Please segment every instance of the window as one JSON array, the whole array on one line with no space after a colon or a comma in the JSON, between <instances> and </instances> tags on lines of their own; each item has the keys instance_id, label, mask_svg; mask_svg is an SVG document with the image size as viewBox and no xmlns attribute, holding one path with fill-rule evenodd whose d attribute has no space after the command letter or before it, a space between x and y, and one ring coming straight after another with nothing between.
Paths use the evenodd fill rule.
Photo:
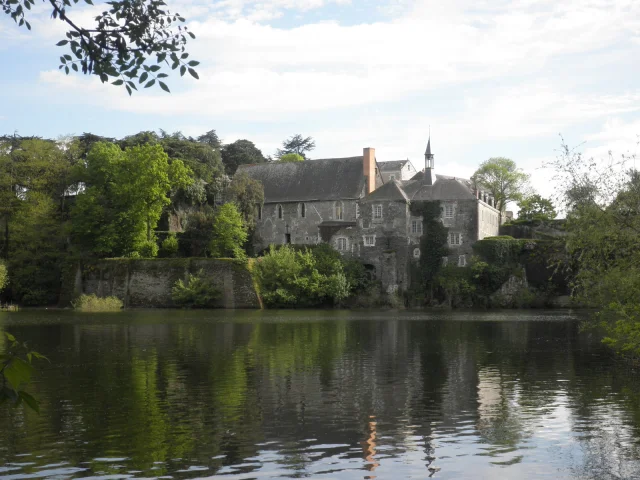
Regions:
<instances>
[{"instance_id":1,"label":"window","mask_svg":"<svg viewBox=\"0 0 640 480\"><path fill-rule=\"evenodd\" d=\"M449 244L452 245L460 245L461 243L461 234L459 233L449 233Z\"/></svg>"},{"instance_id":2,"label":"window","mask_svg":"<svg viewBox=\"0 0 640 480\"><path fill-rule=\"evenodd\" d=\"M373 208L373 218L376 219L381 219L382 217L382 205L374 205Z\"/></svg>"},{"instance_id":3,"label":"window","mask_svg":"<svg viewBox=\"0 0 640 480\"><path fill-rule=\"evenodd\" d=\"M447 266L448 264L448 257L444 256L446 257L442 257L442 266Z\"/></svg>"},{"instance_id":4,"label":"window","mask_svg":"<svg viewBox=\"0 0 640 480\"><path fill-rule=\"evenodd\" d=\"M454 214L453 216L454 209L452 204L446 204L444 208L444 217L447 218L453 218Z\"/></svg>"},{"instance_id":5,"label":"window","mask_svg":"<svg viewBox=\"0 0 640 480\"><path fill-rule=\"evenodd\" d=\"M334 219L337 220L343 220L343 203L341 202L335 202L334 207Z\"/></svg>"},{"instance_id":6,"label":"window","mask_svg":"<svg viewBox=\"0 0 640 480\"><path fill-rule=\"evenodd\" d=\"M421 251L420 253L420 248L414 248L413 253L413 257L417 259L420 258Z\"/></svg>"},{"instance_id":7,"label":"window","mask_svg":"<svg viewBox=\"0 0 640 480\"><path fill-rule=\"evenodd\" d=\"M347 245L347 239L343 237L341 237L337 239L337 250L342 251L346 251L348 250Z\"/></svg>"},{"instance_id":8,"label":"window","mask_svg":"<svg viewBox=\"0 0 640 480\"><path fill-rule=\"evenodd\" d=\"M458 258L458 266L461 267L465 267L466 265L466 255L460 255Z\"/></svg>"},{"instance_id":9,"label":"window","mask_svg":"<svg viewBox=\"0 0 640 480\"><path fill-rule=\"evenodd\" d=\"M360 208L359 204L356 203L355 208L355 213L356 219L360 217Z\"/></svg>"},{"instance_id":10,"label":"window","mask_svg":"<svg viewBox=\"0 0 640 480\"><path fill-rule=\"evenodd\" d=\"M364 238L364 245L367 246L375 246L375 235L366 235L362 238Z\"/></svg>"},{"instance_id":11,"label":"window","mask_svg":"<svg viewBox=\"0 0 640 480\"><path fill-rule=\"evenodd\" d=\"M282 219L283 217L283 210L281 205L277 205L277 213L278 219Z\"/></svg>"},{"instance_id":12,"label":"window","mask_svg":"<svg viewBox=\"0 0 640 480\"><path fill-rule=\"evenodd\" d=\"M411 233L420 235L423 233L422 222L421 220L412 220L411 225Z\"/></svg>"},{"instance_id":13,"label":"window","mask_svg":"<svg viewBox=\"0 0 640 480\"><path fill-rule=\"evenodd\" d=\"M257 214L259 221L260 219L261 221L263 212L262 213L263 206L259 204L258 203L257 210Z\"/></svg>"},{"instance_id":14,"label":"window","mask_svg":"<svg viewBox=\"0 0 640 480\"><path fill-rule=\"evenodd\" d=\"M305 218L306 216L306 207L305 203L300 203L299 206L299 211L300 217Z\"/></svg>"}]
</instances>

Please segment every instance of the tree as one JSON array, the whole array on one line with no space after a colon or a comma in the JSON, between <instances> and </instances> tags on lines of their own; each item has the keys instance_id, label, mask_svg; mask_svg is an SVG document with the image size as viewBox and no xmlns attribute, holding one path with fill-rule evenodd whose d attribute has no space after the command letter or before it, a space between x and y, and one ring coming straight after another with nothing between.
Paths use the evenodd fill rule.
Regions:
<instances>
[{"instance_id":1,"label":"tree","mask_svg":"<svg viewBox=\"0 0 640 480\"><path fill-rule=\"evenodd\" d=\"M282 149L278 149L276 155L279 158L288 153L294 153L300 155L306 160L306 153L315 149L315 142L311 136L304 138L301 134L297 134L283 141L282 145Z\"/></svg>"},{"instance_id":2,"label":"tree","mask_svg":"<svg viewBox=\"0 0 640 480\"><path fill-rule=\"evenodd\" d=\"M219 150L222 145L221 141L217 134L215 130L210 130L204 134L197 137L197 142L204 143L210 146L211 148Z\"/></svg>"},{"instance_id":3,"label":"tree","mask_svg":"<svg viewBox=\"0 0 640 480\"><path fill-rule=\"evenodd\" d=\"M66 46L71 53L62 54L59 67L68 75L71 71L98 76L103 83L113 80L112 85L124 86L130 95L137 89L136 82L146 88L156 84L169 93L169 87L161 80L167 76L165 65L174 70L179 68L181 77L188 71L196 80L199 76L194 69L200 62L188 60L189 54L185 51L189 36L192 40L196 36L183 25L178 25L186 21L177 13L171 13L163 0L115 0L108 2L109 7L96 17L93 24L81 25L73 14L73 8L80 0L49 0L52 10L51 17L65 23L67 28L66 38L58 42L57 46ZM19 25L31 29L25 13L35 4L35 0L0 0L0 8ZM83 0L88 4L93 5L92 0Z\"/></svg>"},{"instance_id":4,"label":"tree","mask_svg":"<svg viewBox=\"0 0 640 480\"><path fill-rule=\"evenodd\" d=\"M227 203L218 208L213 223L213 239L210 244L209 249L212 256L220 258L221 257L246 258L246 254L242 248L248 237L247 230L240 213L236 206L231 203Z\"/></svg>"},{"instance_id":5,"label":"tree","mask_svg":"<svg viewBox=\"0 0 640 480\"><path fill-rule=\"evenodd\" d=\"M295 153L288 153L283 155L279 158L279 162L288 163L302 162L306 160L300 155Z\"/></svg>"},{"instance_id":6,"label":"tree","mask_svg":"<svg viewBox=\"0 0 640 480\"><path fill-rule=\"evenodd\" d=\"M522 197L528 183L529 176L517 168L516 164L513 160L501 157L495 157L484 161L472 176L472 180L477 187L486 190L491 193L496 202L496 208L503 212L508 201L519 201Z\"/></svg>"},{"instance_id":7,"label":"tree","mask_svg":"<svg viewBox=\"0 0 640 480\"><path fill-rule=\"evenodd\" d=\"M634 168L635 156L614 157L611 153L607 159L584 159L580 153L570 149L564 143L562 153L550 166L556 170L556 179L563 193L559 198L567 212L566 231L566 249L572 273L573 297L583 304L595 308L588 322L603 334L604 342L620 353L632 357L640 357L640 173Z\"/></svg>"},{"instance_id":8,"label":"tree","mask_svg":"<svg viewBox=\"0 0 640 480\"><path fill-rule=\"evenodd\" d=\"M96 143L87 158L86 165L82 167L79 176L86 185L85 191L79 195L72 211L72 233L74 240L85 252L101 256L120 256L137 252L145 242L152 240L152 231L156 226L164 207L170 203L168 196L173 189L185 187L191 182L190 171L180 160L173 160L170 164L168 157L160 145L137 146L123 150L114 144Z\"/></svg>"},{"instance_id":9,"label":"tree","mask_svg":"<svg viewBox=\"0 0 640 480\"><path fill-rule=\"evenodd\" d=\"M237 169L240 165L265 163L266 160L261 151L249 140L242 139L226 145L222 149L222 162L224 163L225 169L228 175L234 175Z\"/></svg>"},{"instance_id":10,"label":"tree","mask_svg":"<svg viewBox=\"0 0 640 480\"><path fill-rule=\"evenodd\" d=\"M0 261L0 292L4 289L8 282L8 277L7 268L4 262Z\"/></svg>"},{"instance_id":11,"label":"tree","mask_svg":"<svg viewBox=\"0 0 640 480\"><path fill-rule=\"evenodd\" d=\"M543 198L538 194L534 194L522 199L518 204L520 210L518 216L519 219L530 220L552 220L556 218L557 213L551 200Z\"/></svg>"},{"instance_id":12,"label":"tree","mask_svg":"<svg viewBox=\"0 0 640 480\"><path fill-rule=\"evenodd\" d=\"M263 206L264 200L264 189L262 183L252 178L244 171L235 175L230 185L227 190L227 194L230 200L235 203L242 215L246 225L251 231L255 226L257 209Z\"/></svg>"},{"instance_id":13,"label":"tree","mask_svg":"<svg viewBox=\"0 0 640 480\"><path fill-rule=\"evenodd\" d=\"M178 239L179 251L182 257L206 257L208 253L208 249L213 238L213 221L214 217L212 207L207 207L202 211L193 212L186 217L186 226L184 231Z\"/></svg>"}]
</instances>

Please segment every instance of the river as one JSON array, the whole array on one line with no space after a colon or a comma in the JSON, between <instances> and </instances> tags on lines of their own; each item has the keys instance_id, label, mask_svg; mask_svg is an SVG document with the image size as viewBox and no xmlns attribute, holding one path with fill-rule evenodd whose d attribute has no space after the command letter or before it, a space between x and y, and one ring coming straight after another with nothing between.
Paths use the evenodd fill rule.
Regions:
<instances>
[{"instance_id":1,"label":"river","mask_svg":"<svg viewBox=\"0 0 640 480\"><path fill-rule=\"evenodd\" d=\"M38 375L27 390L41 402L41 413L0 406L0 479L131 478L205 478L234 480L285 478L338 479L531 479L585 479L640 478L640 382L633 373L616 364L597 340L579 330L579 319L568 311L451 312L243 311L131 311L109 314L79 314L71 311L34 311L0 313L0 326L51 359L37 364Z\"/></svg>"}]
</instances>

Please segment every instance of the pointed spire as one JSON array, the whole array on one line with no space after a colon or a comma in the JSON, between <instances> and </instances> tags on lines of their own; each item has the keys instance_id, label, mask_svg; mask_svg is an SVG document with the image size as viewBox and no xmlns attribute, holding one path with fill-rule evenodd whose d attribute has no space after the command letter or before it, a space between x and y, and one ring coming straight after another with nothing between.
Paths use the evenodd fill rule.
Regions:
<instances>
[{"instance_id":1,"label":"pointed spire","mask_svg":"<svg viewBox=\"0 0 640 480\"><path fill-rule=\"evenodd\" d=\"M429 134L428 141L426 149L424 156L425 156L425 175L424 179L426 185L433 185L434 181L434 176L432 172L434 167L434 156L431 151L430 138L430 125L429 127Z\"/></svg>"},{"instance_id":2,"label":"pointed spire","mask_svg":"<svg viewBox=\"0 0 640 480\"><path fill-rule=\"evenodd\" d=\"M428 142L425 153L425 157L433 156L432 155L431 151L430 138L430 134L429 137Z\"/></svg>"}]
</instances>

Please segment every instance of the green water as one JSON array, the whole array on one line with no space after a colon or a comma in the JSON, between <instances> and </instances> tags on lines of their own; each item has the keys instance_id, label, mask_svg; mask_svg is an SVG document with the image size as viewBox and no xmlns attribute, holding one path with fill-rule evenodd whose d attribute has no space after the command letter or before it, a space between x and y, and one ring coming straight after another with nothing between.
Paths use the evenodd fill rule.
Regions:
<instances>
[{"instance_id":1,"label":"green water","mask_svg":"<svg viewBox=\"0 0 640 480\"><path fill-rule=\"evenodd\" d=\"M80 314L56 311L0 313L0 325L50 358L52 364L40 363L39 374L28 390L41 401L41 414L0 406L0 479L51 478L177 478L264 479L278 478L359 479L447 478L452 479L585 479L640 478L640 383L634 374L614 363L596 340L578 332L578 321L571 313L555 311L467 313L304 311L270 312L228 312L140 311L109 314Z\"/></svg>"}]
</instances>

